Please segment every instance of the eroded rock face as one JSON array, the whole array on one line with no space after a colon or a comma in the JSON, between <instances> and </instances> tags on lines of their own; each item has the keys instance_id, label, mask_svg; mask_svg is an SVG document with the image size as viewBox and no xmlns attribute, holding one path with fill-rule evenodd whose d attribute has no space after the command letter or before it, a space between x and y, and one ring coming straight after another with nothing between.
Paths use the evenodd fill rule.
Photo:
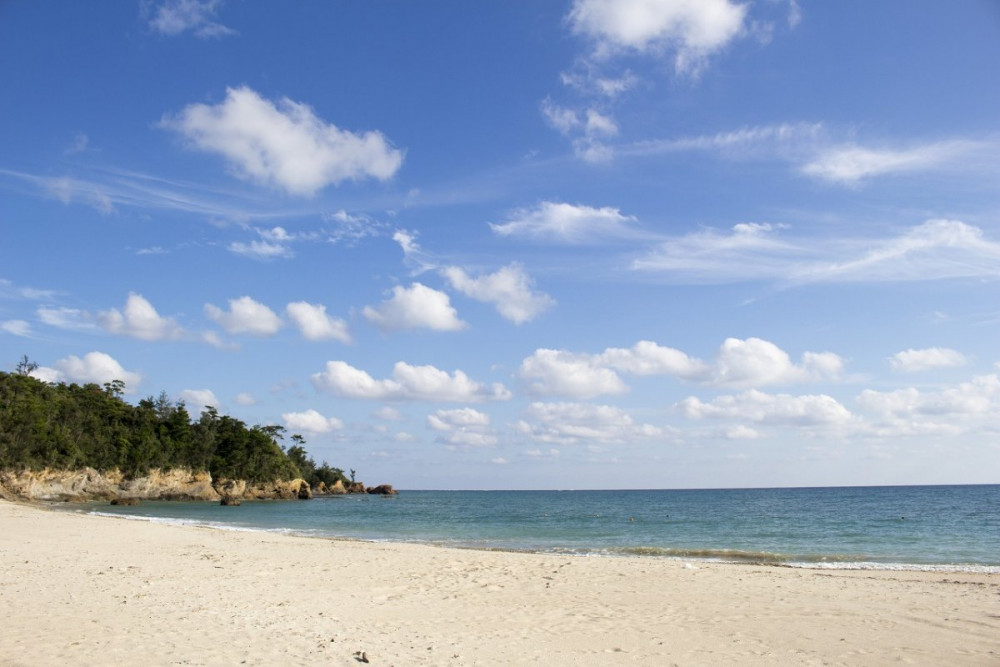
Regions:
<instances>
[{"instance_id":1,"label":"eroded rock face","mask_svg":"<svg viewBox=\"0 0 1000 667\"><path fill-rule=\"evenodd\" d=\"M214 482L208 472L193 472L189 469L153 470L144 476L127 479L119 470L100 472L91 468L83 468L78 470L0 471L0 497L12 500L47 501L68 501L79 502L101 500L200 500L219 501L224 495L239 499L307 499L312 497L312 492L307 482L301 479L260 484L249 484L244 480L221 480Z\"/></svg>"},{"instance_id":2,"label":"eroded rock face","mask_svg":"<svg viewBox=\"0 0 1000 667\"><path fill-rule=\"evenodd\" d=\"M118 470L99 472L90 467L76 470L0 471L0 486L6 490L6 494L16 499L38 501L84 501L134 498L143 500L164 499L205 500L217 500L219 496L212 488L210 474L203 472L195 473L187 469L176 469L168 471L154 470L146 476L128 479Z\"/></svg>"},{"instance_id":3,"label":"eroded rock face","mask_svg":"<svg viewBox=\"0 0 1000 667\"><path fill-rule=\"evenodd\" d=\"M385 495L395 495L399 493L389 484L383 484L373 487L369 487L365 490L368 494Z\"/></svg>"}]
</instances>

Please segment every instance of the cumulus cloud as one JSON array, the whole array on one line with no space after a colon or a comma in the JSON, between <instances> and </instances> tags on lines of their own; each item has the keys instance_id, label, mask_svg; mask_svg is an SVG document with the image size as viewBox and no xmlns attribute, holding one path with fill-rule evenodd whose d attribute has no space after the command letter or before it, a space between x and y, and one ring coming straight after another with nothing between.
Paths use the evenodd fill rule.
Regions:
<instances>
[{"instance_id":1,"label":"cumulus cloud","mask_svg":"<svg viewBox=\"0 0 1000 667\"><path fill-rule=\"evenodd\" d=\"M208 389L185 389L180 392L179 397L186 405L193 409L188 411L192 414L199 414L209 407L219 408L221 404L219 400L212 390Z\"/></svg>"},{"instance_id":2,"label":"cumulus cloud","mask_svg":"<svg viewBox=\"0 0 1000 667\"><path fill-rule=\"evenodd\" d=\"M525 382L528 393L538 396L555 395L582 399L609 394L621 394L627 392L628 388L619 376L609 368L603 367L590 355L575 354L567 351L541 348L522 361L519 371L519 377Z\"/></svg>"},{"instance_id":3,"label":"cumulus cloud","mask_svg":"<svg viewBox=\"0 0 1000 667\"><path fill-rule=\"evenodd\" d=\"M576 403L554 403L532 402L523 413L523 418L515 424L516 431L536 442L550 444L573 444L584 442L620 443L641 439L657 438L664 435L664 429L647 424L636 424L630 415L619 408L611 406Z\"/></svg>"},{"instance_id":4,"label":"cumulus cloud","mask_svg":"<svg viewBox=\"0 0 1000 667\"><path fill-rule=\"evenodd\" d=\"M286 312L289 318L300 331L304 338L311 341L320 341L333 339L345 343L351 343L351 338L347 324L344 320L327 315L325 305L314 305L301 301L290 303L286 306Z\"/></svg>"},{"instance_id":5,"label":"cumulus cloud","mask_svg":"<svg viewBox=\"0 0 1000 667\"><path fill-rule=\"evenodd\" d=\"M155 8L149 24L152 29L164 35L173 36L190 30L197 36L202 38L217 37L235 34L233 30L213 20L219 8L223 4L222 0L166 0Z\"/></svg>"},{"instance_id":6,"label":"cumulus cloud","mask_svg":"<svg viewBox=\"0 0 1000 667\"><path fill-rule=\"evenodd\" d=\"M525 271L522 265L516 262L508 265L491 274L486 274L473 278L462 268L453 266L444 268L442 273L454 289L475 300L493 304L503 317L517 324L521 324L530 321L553 305L555 301L545 293L532 291L534 281Z\"/></svg>"},{"instance_id":7,"label":"cumulus cloud","mask_svg":"<svg viewBox=\"0 0 1000 667\"><path fill-rule=\"evenodd\" d=\"M505 400L510 398L510 392L499 382L489 386L472 380L462 371L456 370L452 374L429 365L415 366L400 361L394 365L392 379L376 380L366 372L341 361L328 361L324 371L312 375L311 379L316 389L346 398L386 401L413 400L459 402L479 402L487 400Z\"/></svg>"},{"instance_id":8,"label":"cumulus cloud","mask_svg":"<svg viewBox=\"0 0 1000 667\"><path fill-rule=\"evenodd\" d=\"M343 425L342 421L334 417L327 417L312 408L303 412L291 412L281 414L287 428L292 431L302 431L313 434L322 434L341 429Z\"/></svg>"},{"instance_id":9,"label":"cumulus cloud","mask_svg":"<svg viewBox=\"0 0 1000 667\"><path fill-rule=\"evenodd\" d=\"M118 380L124 381L128 394L140 383L142 377L139 373L125 370L118 361L106 353L96 351L92 351L80 358L74 355L69 356L56 362L52 367L39 367L31 375L45 382L94 383L101 385Z\"/></svg>"},{"instance_id":10,"label":"cumulus cloud","mask_svg":"<svg viewBox=\"0 0 1000 667\"><path fill-rule=\"evenodd\" d=\"M439 410L427 417L427 424L429 428L442 433L440 441L453 446L470 447L485 447L494 446L497 442L496 436L489 432L490 420L489 415L470 408L462 408L451 410Z\"/></svg>"},{"instance_id":11,"label":"cumulus cloud","mask_svg":"<svg viewBox=\"0 0 1000 667\"><path fill-rule=\"evenodd\" d=\"M229 334L250 334L255 336L266 337L275 334L282 326L281 320L271 309L247 296L229 300L229 311L224 311L212 304L205 304L204 309L207 316L225 329Z\"/></svg>"},{"instance_id":12,"label":"cumulus cloud","mask_svg":"<svg viewBox=\"0 0 1000 667\"><path fill-rule=\"evenodd\" d=\"M974 377L971 381L931 391L909 387L886 392L871 390L862 391L856 399L860 408L870 419L870 432L882 437L894 437L918 435L943 435L952 436L983 429L995 433L998 427L996 417L1000 412L1000 378L995 374Z\"/></svg>"},{"instance_id":13,"label":"cumulus cloud","mask_svg":"<svg viewBox=\"0 0 1000 667\"><path fill-rule=\"evenodd\" d=\"M955 367L964 365L968 362L964 355L954 349L934 347L923 349L910 349L899 352L888 359L893 371L910 372L915 372L939 368Z\"/></svg>"},{"instance_id":14,"label":"cumulus cloud","mask_svg":"<svg viewBox=\"0 0 1000 667\"><path fill-rule=\"evenodd\" d=\"M735 226L730 234L724 235L713 231L701 232L667 240L647 255L632 262L632 269L658 274L669 281L681 284L704 284L752 281L777 281L792 285L810 283L887 282L939 280L962 278L995 278L1000 276L1000 243L987 238L980 228L956 220L934 219L906 229L897 235L881 238L795 238L787 240L779 237L782 227L764 224Z\"/></svg>"},{"instance_id":15,"label":"cumulus cloud","mask_svg":"<svg viewBox=\"0 0 1000 667\"><path fill-rule=\"evenodd\" d=\"M385 332L423 328L441 331L456 331L466 328L466 323L459 319L456 311L451 305L447 294L428 287L418 282L408 287L397 286L392 289L392 297L376 307L366 306L363 310L363 315L380 329Z\"/></svg>"},{"instance_id":16,"label":"cumulus cloud","mask_svg":"<svg viewBox=\"0 0 1000 667\"><path fill-rule=\"evenodd\" d=\"M507 221L499 224L490 223L490 229L499 236L527 238L533 240L542 240L573 244L588 244L605 242L610 239L636 237L636 232L628 226L636 218L623 215L619 209L611 207L597 208L566 203L544 201L536 207L516 210Z\"/></svg>"},{"instance_id":17,"label":"cumulus cloud","mask_svg":"<svg viewBox=\"0 0 1000 667\"><path fill-rule=\"evenodd\" d=\"M786 352L771 342L752 337L747 339L728 338L724 341L712 364L702 361L674 348L666 347L651 341L640 341L631 348L608 348L600 354L579 354L561 350L539 349L521 363L519 374L529 393L536 395L556 395L577 398L589 398L604 394L619 394L629 391L619 373L638 375L670 375L682 380L703 384L738 388L830 380L837 380L843 369L843 360L832 352L804 352L799 363L794 363Z\"/></svg>"},{"instance_id":18,"label":"cumulus cloud","mask_svg":"<svg viewBox=\"0 0 1000 667\"><path fill-rule=\"evenodd\" d=\"M173 318L161 317L152 304L141 295L130 292L126 300L123 312L113 308L98 314L99 325L110 333L127 336L147 341L176 340L184 335L184 330Z\"/></svg>"},{"instance_id":19,"label":"cumulus cloud","mask_svg":"<svg viewBox=\"0 0 1000 667\"><path fill-rule=\"evenodd\" d=\"M888 392L865 390L857 398L859 405L864 409L886 419L905 419L917 416L924 417L969 416L996 414L1000 407L1000 378L995 374L976 377L972 380L940 391L924 392L912 387Z\"/></svg>"},{"instance_id":20,"label":"cumulus cloud","mask_svg":"<svg viewBox=\"0 0 1000 667\"><path fill-rule=\"evenodd\" d=\"M29 337L31 334L31 326L27 321L21 320L9 320L0 322L0 330L8 334L23 337Z\"/></svg>"},{"instance_id":21,"label":"cumulus cloud","mask_svg":"<svg viewBox=\"0 0 1000 667\"><path fill-rule=\"evenodd\" d=\"M595 58L602 59L623 51L658 54L673 51L675 67L678 73L694 73L702 66L706 58L722 49L744 32L744 22L747 12L747 5L733 3L728 0L701 0L697 2L686 0L575 0L568 17L573 32L592 38L596 45Z\"/></svg>"},{"instance_id":22,"label":"cumulus cloud","mask_svg":"<svg viewBox=\"0 0 1000 667\"><path fill-rule=\"evenodd\" d=\"M836 354L828 352L821 353L805 352L799 364L794 364L788 354L773 343L758 338L738 339L728 337L720 348L712 374L712 382L721 386L744 387L830 380L837 379L843 369L843 360Z\"/></svg>"},{"instance_id":23,"label":"cumulus cloud","mask_svg":"<svg viewBox=\"0 0 1000 667\"><path fill-rule=\"evenodd\" d=\"M293 195L311 196L324 187L347 180L358 180L368 177L385 180L393 176L402 164L403 152L393 148L380 132L372 131L356 134L325 122L307 105L284 98L275 103L260 96L255 90L245 87L227 89L226 100L216 105L191 104L178 114L165 116L160 125L179 133L197 150L223 155L238 177L281 188Z\"/></svg>"},{"instance_id":24,"label":"cumulus cloud","mask_svg":"<svg viewBox=\"0 0 1000 667\"><path fill-rule=\"evenodd\" d=\"M707 403L694 396L684 399L678 406L689 419L714 419L741 420L763 425L811 427L820 426L841 426L849 424L853 418L849 410L829 395L806 395L770 394L752 389L736 395L720 396Z\"/></svg>"}]
</instances>

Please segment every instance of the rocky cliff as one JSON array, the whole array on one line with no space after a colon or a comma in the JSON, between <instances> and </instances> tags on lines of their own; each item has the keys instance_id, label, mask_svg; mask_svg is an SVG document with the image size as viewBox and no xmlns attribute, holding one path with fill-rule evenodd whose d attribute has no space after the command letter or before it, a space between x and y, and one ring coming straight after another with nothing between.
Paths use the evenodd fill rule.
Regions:
<instances>
[{"instance_id":1,"label":"rocky cliff","mask_svg":"<svg viewBox=\"0 0 1000 667\"><path fill-rule=\"evenodd\" d=\"M82 501L128 499L153 500L208 500L219 501L223 495L244 499L304 499L313 497L309 484L301 479L258 484L240 480L213 480L208 472L194 472L188 469L153 470L145 476L127 479L117 470L100 472L90 467L76 470L0 471L0 497L12 500L55 501Z\"/></svg>"}]
</instances>

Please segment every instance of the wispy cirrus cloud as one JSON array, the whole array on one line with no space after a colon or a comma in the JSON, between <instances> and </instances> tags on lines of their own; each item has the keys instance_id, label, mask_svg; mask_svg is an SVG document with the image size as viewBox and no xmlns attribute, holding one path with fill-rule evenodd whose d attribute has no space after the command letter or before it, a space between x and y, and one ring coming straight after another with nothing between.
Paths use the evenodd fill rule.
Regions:
<instances>
[{"instance_id":1,"label":"wispy cirrus cloud","mask_svg":"<svg viewBox=\"0 0 1000 667\"><path fill-rule=\"evenodd\" d=\"M223 0L165 0L150 11L149 26L155 31L166 36L173 36L189 31L199 38L216 38L236 34L236 31L214 20L216 15L223 4Z\"/></svg>"},{"instance_id":2,"label":"wispy cirrus cloud","mask_svg":"<svg viewBox=\"0 0 1000 667\"><path fill-rule=\"evenodd\" d=\"M799 122L752 126L711 134L639 141L610 147L616 156L637 157L689 152L701 152L715 154L724 159L744 161L783 162L790 165L794 173L834 185L856 187L875 178L927 172L974 172L978 170L996 171L1000 163L996 157L1000 148L1000 139L994 135L926 141L873 139L867 143L851 136L853 131L838 130L820 122Z\"/></svg>"},{"instance_id":3,"label":"wispy cirrus cloud","mask_svg":"<svg viewBox=\"0 0 1000 667\"><path fill-rule=\"evenodd\" d=\"M634 270L658 275L671 282L682 284L702 284L762 281L792 285L812 283L863 282L895 282L1000 277L1000 242L989 239L981 228L955 220L935 219L903 230L894 236L875 238L817 238L783 234L786 228L767 225L737 225L728 233L708 230L665 240L648 253L632 262Z\"/></svg>"},{"instance_id":4,"label":"wispy cirrus cloud","mask_svg":"<svg viewBox=\"0 0 1000 667\"><path fill-rule=\"evenodd\" d=\"M491 229L497 236L580 245L602 243L618 239L638 240L647 236L633 226L636 221L635 217L623 214L618 208L607 206L599 208L563 202L544 201L533 207L517 209L511 213L506 221L499 223L488 223Z\"/></svg>"}]
</instances>

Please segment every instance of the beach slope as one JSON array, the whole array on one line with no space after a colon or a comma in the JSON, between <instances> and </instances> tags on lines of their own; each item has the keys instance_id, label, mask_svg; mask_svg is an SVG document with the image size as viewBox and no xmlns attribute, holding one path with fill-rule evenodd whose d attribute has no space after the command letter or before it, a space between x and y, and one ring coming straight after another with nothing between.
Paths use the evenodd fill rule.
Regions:
<instances>
[{"instance_id":1,"label":"beach slope","mask_svg":"<svg viewBox=\"0 0 1000 667\"><path fill-rule=\"evenodd\" d=\"M637 558L603 558L444 549L418 545L354 542L170 525L62 512L0 501L0 665L103 664L197 665L358 664L362 653L372 665L580 665L819 664L878 665L891 664L1000 665L1000 574L812 570Z\"/></svg>"}]
</instances>

